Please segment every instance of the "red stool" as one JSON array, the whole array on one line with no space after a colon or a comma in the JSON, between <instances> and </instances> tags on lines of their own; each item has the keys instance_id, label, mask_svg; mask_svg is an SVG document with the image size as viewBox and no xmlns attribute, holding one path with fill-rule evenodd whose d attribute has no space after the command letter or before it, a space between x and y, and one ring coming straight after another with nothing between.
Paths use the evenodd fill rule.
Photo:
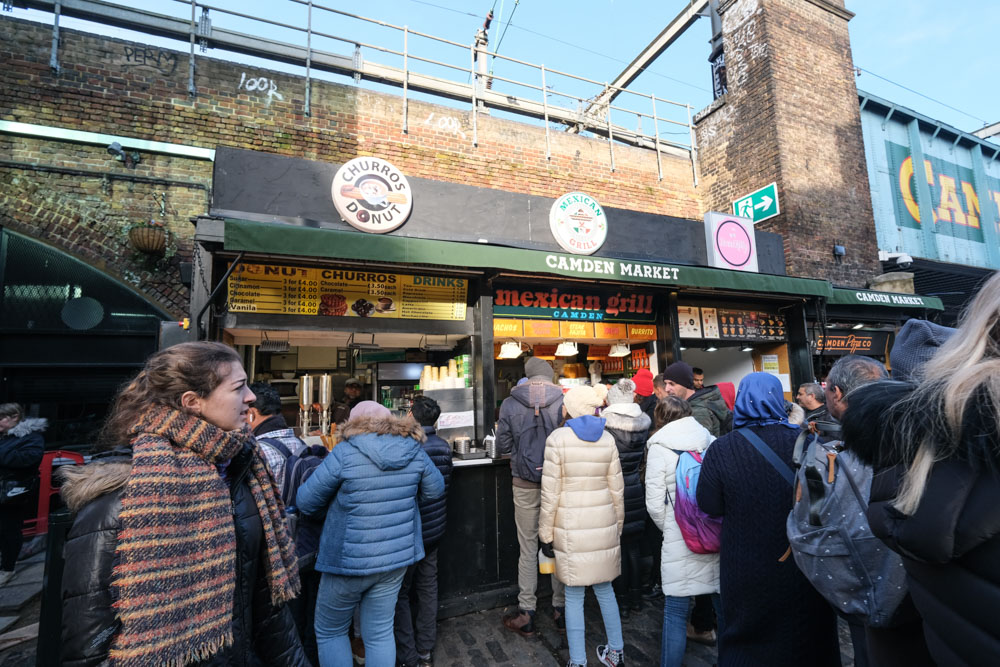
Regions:
<instances>
[{"instance_id":1,"label":"red stool","mask_svg":"<svg viewBox=\"0 0 1000 667\"><path fill-rule=\"evenodd\" d=\"M75 452L64 450L53 450L45 453L40 468L40 481L37 514L34 518L26 519L24 523L23 536L29 537L46 534L48 530L49 513L52 497L59 494L59 487L52 484L52 476L55 459L68 459L73 461L73 465L82 465L85 457Z\"/></svg>"}]
</instances>

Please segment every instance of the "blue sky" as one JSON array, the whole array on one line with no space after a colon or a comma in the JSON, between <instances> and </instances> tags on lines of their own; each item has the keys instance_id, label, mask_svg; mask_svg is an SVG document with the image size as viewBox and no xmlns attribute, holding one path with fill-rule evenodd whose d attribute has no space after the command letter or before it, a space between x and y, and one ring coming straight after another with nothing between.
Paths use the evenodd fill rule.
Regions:
<instances>
[{"instance_id":1,"label":"blue sky","mask_svg":"<svg viewBox=\"0 0 1000 667\"><path fill-rule=\"evenodd\" d=\"M989 53L1000 18L1000 1L986 0L947 3L936 0L846 0L846 6L858 15L849 23L855 67L862 68L857 87L964 130L973 131L988 122L1000 121L997 59ZM493 8L496 15L490 34L490 48L511 57L598 81L611 80L687 4L682 0L583 0L574 3L551 0L375 0L362 4L340 0L315 0L319 4L439 36L464 44L470 43L486 12ZM710 30L708 18L701 19L632 84L632 88L700 109L711 102L710 70L707 61ZM401 49L401 33L314 9L319 30L350 39ZM306 6L283 0L213 0L212 5L292 24L305 25ZM441 48L412 36L409 48L467 67L468 57L460 48ZM588 97L600 88L550 75L546 82L557 91ZM152 11L190 17L189 5L175 0L145 0L139 5ZM535 83L536 73L500 59L492 64L494 74ZM259 24L213 12L214 25L262 35ZM349 54L353 48L343 42L317 39L314 47ZM364 49L366 59L399 66L400 60L390 55ZM271 27L266 32L268 37L299 41L293 32ZM50 21L41 13L15 10L14 15ZM63 19L63 26L79 27L79 22ZM163 40L143 36L142 41L165 44Z\"/></svg>"}]
</instances>

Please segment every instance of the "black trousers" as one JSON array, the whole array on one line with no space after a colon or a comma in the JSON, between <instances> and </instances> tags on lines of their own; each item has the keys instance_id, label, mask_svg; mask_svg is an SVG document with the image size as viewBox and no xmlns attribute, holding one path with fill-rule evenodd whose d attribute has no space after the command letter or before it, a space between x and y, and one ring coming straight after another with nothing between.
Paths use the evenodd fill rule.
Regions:
<instances>
[{"instance_id":1,"label":"black trousers","mask_svg":"<svg viewBox=\"0 0 1000 667\"><path fill-rule=\"evenodd\" d=\"M630 608L638 608L641 604L641 594L643 581L642 552L644 536L641 532L630 535L622 536L620 544L621 550L621 575L613 582L621 605L624 601Z\"/></svg>"},{"instance_id":2,"label":"black trousers","mask_svg":"<svg viewBox=\"0 0 1000 667\"><path fill-rule=\"evenodd\" d=\"M400 589L395 612L394 629L397 652L397 663L415 666L420 656L432 653L436 643L436 635L438 596L437 572L438 568L438 550L436 546L426 551L424 559L408 567Z\"/></svg>"},{"instance_id":3,"label":"black trousers","mask_svg":"<svg viewBox=\"0 0 1000 667\"><path fill-rule=\"evenodd\" d=\"M314 565L310 565L299 570L301 585L300 595L292 599L288 604L290 612L296 625L302 646L307 657L313 665L319 665L318 650L314 625L315 611L319 585L322 573L315 570Z\"/></svg>"},{"instance_id":4,"label":"black trousers","mask_svg":"<svg viewBox=\"0 0 1000 667\"><path fill-rule=\"evenodd\" d=\"M22 533L24 520L28 505L23 502L13 502L15 503L0 504L0 570L7 571L13 571L23 543L23 537Z\"/></svg>"}]
</instances>

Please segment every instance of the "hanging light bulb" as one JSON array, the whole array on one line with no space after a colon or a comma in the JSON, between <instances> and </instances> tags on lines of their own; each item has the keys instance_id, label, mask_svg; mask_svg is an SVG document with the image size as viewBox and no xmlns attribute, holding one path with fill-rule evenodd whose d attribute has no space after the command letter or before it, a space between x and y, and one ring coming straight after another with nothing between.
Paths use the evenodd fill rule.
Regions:
<instances>
[{"instance_id":1,"label":"hanging light bulb","mask_svg":"<svg viewBox=\"0 0 1000 667\"><path fill-rule=\"evenodd\" d=\"M503 344L501 347L498 359L517 359L523 352L520 343L510 341Z\"/></svg>"},{"instance_id":2,"label":"hanging light bulb","mask_svg":"<svg viewBox=\"0 0 1000 667\"><path fill-rule=\"evenodd\" d=\"M558 346L555 352L555 356L565 357L574 356L578 354L577 344L573 341L563 341Z\"/></svg>"},{"instance_id":3,"label":"hanging light bulb","mask_svg":"<svg viewBox=\"0 0 1000 667\"><path fill-rule=\"evenodd\" d=\"M628 345L620 343L613 344L608 354L609 357L623 357L631 355L631 351Z\"/></svg>"}]
</instances>

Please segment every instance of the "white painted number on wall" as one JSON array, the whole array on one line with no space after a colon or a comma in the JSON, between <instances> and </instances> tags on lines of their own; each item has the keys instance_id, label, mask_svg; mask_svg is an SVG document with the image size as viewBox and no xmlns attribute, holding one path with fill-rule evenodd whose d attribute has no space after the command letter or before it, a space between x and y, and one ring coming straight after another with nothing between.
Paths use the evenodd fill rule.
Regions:
<instances>
[{"instance_id":1,"label":"white painted number on wall","mask_svg":"<svg viewBox=\"0 0 1000 667\"><path fill-rule=\"evenodd\" d=\"M241 89L251 92L259 92L267 95L268 99L275 98L283 102L283 96L277 91L277 82L266 77L248 78L245 72L241 74L241 80L237 87L238 90Z\"/></svg>"},{"instance_id":2,"label":"white painted number on wall","mask_svg":"<svg viewBox=\"0 0 1000 667\"><path fill-rule=\"evenodd\" d=\"M451 116L437 116L435 120L435 113L432 112L424 122L424 124L437 129L459 135L462 139L466 139L466 135L462 129L459 120Z\"/></svg>"}]
</instances>

